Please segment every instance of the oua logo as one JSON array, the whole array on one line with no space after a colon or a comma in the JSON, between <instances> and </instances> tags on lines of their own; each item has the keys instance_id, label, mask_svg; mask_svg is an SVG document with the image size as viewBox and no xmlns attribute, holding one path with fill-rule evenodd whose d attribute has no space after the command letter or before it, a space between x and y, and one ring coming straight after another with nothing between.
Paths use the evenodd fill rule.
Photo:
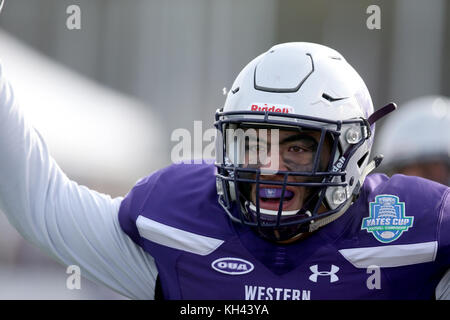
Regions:
<instances>
[{"instance_id":1,"label":"oua logo","mask_svg":"<svg viewBox=\"0 0 450 320\"><path fill-rule=\"evenodd\" d=\"M219 272L226 274L235 275L239 275L246 274L250 272L254 269L254 265L250 262L239 258L227 257L223 257L225 258L220 258L213 261L211 265L213 269Z\"/></svg>"}]
</instances>

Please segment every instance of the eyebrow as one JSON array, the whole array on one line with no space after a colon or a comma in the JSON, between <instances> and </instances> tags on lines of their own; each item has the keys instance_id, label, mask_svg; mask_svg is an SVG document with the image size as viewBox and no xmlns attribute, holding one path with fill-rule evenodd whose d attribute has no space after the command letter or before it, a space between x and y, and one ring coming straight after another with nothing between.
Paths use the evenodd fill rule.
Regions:
<instances>
[{"instance_id":1,"label":"eyebrow","mask_svg":"<svg viewBox=\"0 0 450 320\"><path fill-rule=\"evenodd\" d=\"M289 136L280 141L279 145L285 144L291 142L302 140L308 140L314 143L312 146L316 146L318 145L318 141L312 136L306 133L298 133ZM261 139L258 137L251 136L249 139L245 139L246 144L251 141L254 142L258 143L266 141L267 140Z\"/></svg>"},{"instance_id":2,"label":"eyebrow","mask_svg":"<svg viewBox=\"0 0 450 320\"><path fill-rule=\"evenodd\" d=\"M312 142L314 142L314 145L317 145L318 143L315 138L310 135L303 133L299 133L297 134L291 135L283 139L280 143L280 145L295 141L302 140L309 140Z\"/></svg>"}]
</instances>

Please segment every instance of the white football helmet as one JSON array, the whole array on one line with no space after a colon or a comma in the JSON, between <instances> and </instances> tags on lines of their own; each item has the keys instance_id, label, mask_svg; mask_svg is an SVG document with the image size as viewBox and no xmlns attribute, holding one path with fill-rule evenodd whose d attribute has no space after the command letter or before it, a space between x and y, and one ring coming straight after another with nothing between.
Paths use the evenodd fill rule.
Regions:
<instances>
[{"instance_id":1,"label":"white football helmet","mask_svg":"<svg viewBox=\"0 0 450 320\"><path fill-rule=\"evenodd\" d=\"M215 125L219 133L216 150L217 186L219 201L232 220L258 228L264 236L271 238L274 229L278 230L276 240L286 240L304 232L310 232L334 220L345 212L357 195L367 173L375 167L374 162L368 166L374 131L374 122L380 117L395 109L395 104L390 104L374 114L371 97L365 84L358 74L337 51L322 45L298 42L276 45L250 62L240 73L232 85L223 108L217 111ZM245 152L239 152L239 146L245 145L245 135L230 137L226 131L240 128L263 128L318 132L320 138L315 147L314 162L308 167L267 173L262 166L245 166ZM286 187L308 186L313 191L302 208L294 212L282 210L284 198L288 193ZM282 190L277 195L280 201L279 210L268 210L260 208L260 196L259 187L270 185ZM319 164L326 139L331 146L330 162L325 166ZM256 185L256 201L249 200L248 187L251 183ZM291 177L304 177L302 182L293 182ZM319 212L322 205L327 211Z\"/></svg>"},{"instance_id":2,"label":"white football helmet","mask_svg":"<svg viewBox=\"0 0 450 320\"><path fill-rule=\"evenodd\" d=\"M394 173L400 168L415 164L424 164L432 162L441 162L450 168L450 98L442 96L424 96L412 100L400 106L398 112L388 119L383 125L382 129L377 138L376 150L384 155L383 166L389 173ZM444 181L446 177L442 177L442 183L449 183L449 181Z\"/></svg>"}]
</instances>

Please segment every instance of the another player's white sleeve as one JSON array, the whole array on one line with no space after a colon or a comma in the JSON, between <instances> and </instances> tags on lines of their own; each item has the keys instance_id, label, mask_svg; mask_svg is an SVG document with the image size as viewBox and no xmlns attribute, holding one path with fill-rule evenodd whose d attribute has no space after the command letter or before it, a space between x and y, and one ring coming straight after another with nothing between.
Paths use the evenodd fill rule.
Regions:
<instances>
[{"instance_id":1,"label":"another player's white sleeve","mask_svg":"<svg viewBox=\"0 0 450 320\"><path fill-rule=\"evenodd\" d=\"M27 121L17 103L11 86L5 79L0 64L0 208L7 216L11 224L28 240L35 244L64 265L78 265L81 269L82 276L101 283L126 296L135 299L153 299L157 271L153 258L141 249L121 230L118 219L118 212L122 198L115 198L93 191L72 181L63 173L49 153L46 144L40 135Z\"/></svg>"},{"instance_id":2,"label":"another player's white sleeve","mask_svg":"<svg viewBox=\"0 0 450 320\"><path fill-rule=\"evenodd\" d=\"M449 269L441 280L436 288L435 295L436 293L436 300L450 300L450 269Z\"/></svg>"}]
</instances>

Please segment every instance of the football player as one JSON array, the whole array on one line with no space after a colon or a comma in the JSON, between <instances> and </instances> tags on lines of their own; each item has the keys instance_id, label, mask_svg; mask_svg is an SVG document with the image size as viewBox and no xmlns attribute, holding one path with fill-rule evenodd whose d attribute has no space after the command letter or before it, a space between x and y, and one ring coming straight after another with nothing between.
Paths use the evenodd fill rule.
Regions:
<instances>
[{"instance_id":1,"label":"football player","mask_svg":"<svg viewBox=\"0 0 450 320\"><path fill-rule=\"evenodd\" d=\"M0 207L23 236L66 265L79 264L83 274L129 297L139 299L272 299L276 300L337 299L445 299L449 297L450 236L449 187L428 180L401 175L367 174L380 164L381 157L370 155L377 120L395 109L395 104L390 104L374 112L370 95L362 79L341 54L325 46L309 43L285 43L273 47L250 62L236 77L222 109L216 110L215 123L218 132L215 164L173 164L140 180L126 196L113 199L82 186L67 178L50 155L43 139L25 118L16 102L12 89L1 72L0 95Z\"/></svg>"},{"instance_id":2,"label":"football player","mask_svg":"<svg viewBox=\"0 0 450 320\"><path fill-rule=\"evenodd\" d=\"M382 164L382 168L389 174L399 173L407 175L418 176L450 186L450 98L442 96L424 96L412 100L399 107L398 111L386 120L377 139L376 150L384 155L385 159Z\"/></svg>"}]
</instances>

